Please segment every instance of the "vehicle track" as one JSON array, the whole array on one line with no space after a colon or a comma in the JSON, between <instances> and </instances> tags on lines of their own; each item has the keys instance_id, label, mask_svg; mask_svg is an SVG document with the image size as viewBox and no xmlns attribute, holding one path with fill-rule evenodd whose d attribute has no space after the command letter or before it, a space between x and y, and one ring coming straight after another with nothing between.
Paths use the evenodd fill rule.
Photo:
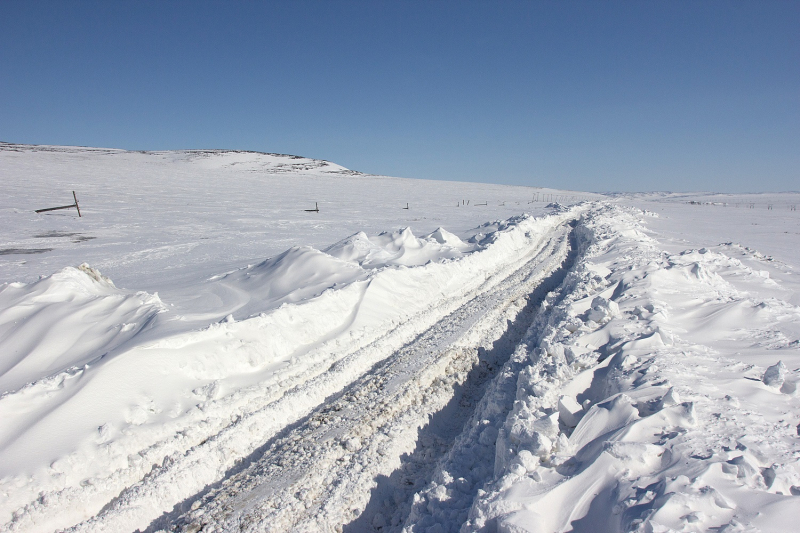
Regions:
<instances>
[{"instance_id":1,"label":"vehicle track","mask_svg":"<svg viewBox=\"0 0 800 533\"><path fill-rule=\"evenodd\" d=\"M461 272L473 272L474 278L462 281L461 290L454 286L442 292L442 279L433 279L437 294L422 295L425 307L416 304L417 311L400 320L387 323L382 330L369 330L354 340L334 338L303 354L300 372L292 364L268 386L253 386L209 403L203 409L212 417L197 426L202 439L195 438L191 445L160 456L146 475L130 481L95 515L71 527L68 531L110 531L141 530L156 531L175 524L178 517L199 505L236 475L307 423L315 410L332 403L360 377L373 375L382 363L396 359L406 345L423 346L423 332L452 323L450 334L436 336L439 351L469 332L474 338L469 345L477 347L480 330L489 326L473 327L490 308L502 309L499 296L525 279L524 273L543 271L534 275L544 278L559 260L554 255L556 241L565 242L568 221L579 214L575 212L554 217L532 230L514 229L516 236L502 240L502 259L467 263ZM496 323L482 319L483 324L499 324L495 339L506 329L505 318ZM403 288L409 298L413 297L412 284ZM411 374L420 370L409 365L404 372ZM42 500L45 512L52 507L49 500ZM450 314L463 317L459 322L448 318ZM485 308L479 307L481 302L496 302ZM409 447L413 448L414 436L410 436ZM525 296L525 291L517 290L516 295ZM239 342L234 335L230 342ZM452 396L452 385L447 396ZM395 462L404 448L395 457Z\"/></svg>"},{"instance_id":2,"label":"vehicle track","mask_svg":"<svg viewBox=\"0 0 800 533\"><path fill-rule=\"evenodd\" d=\"M192 499L189 512L181 513L186 503L150 525L149 530L168 529L175 531L326 531L359 530L374 526L391 528L402 524L414 493L428 483L438 461L452 445L477 405L487 386L511 354L533 320L540 299L560 282L571 259L571 223L563 223L550 233L519 268L457 308L401 348L381 359L359 378L325 400L316 409L287 428L250 457L248 466L238 469L205 494ZM392 523L383 523L388 515Z\"/></svg>"}]
</instances>

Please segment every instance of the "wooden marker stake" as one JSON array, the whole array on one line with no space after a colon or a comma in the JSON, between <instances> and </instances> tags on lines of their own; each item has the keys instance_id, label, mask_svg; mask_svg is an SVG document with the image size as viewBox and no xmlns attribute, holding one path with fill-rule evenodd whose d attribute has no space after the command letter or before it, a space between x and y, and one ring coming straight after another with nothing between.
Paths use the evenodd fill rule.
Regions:
<instances>
[{"instance_id":1,"label":"wooden marker stake","mask_svg":"<svg viewBox=\"0 0 800 533\"><path fill-rule=\"evenodd\" d=\"M75 191L72 191L74 200L74 204L64 206L35 210L36 213L72 208L76 208L78 213L79 217L82 217L79 207Z\"/></svg>"}]
</instances>

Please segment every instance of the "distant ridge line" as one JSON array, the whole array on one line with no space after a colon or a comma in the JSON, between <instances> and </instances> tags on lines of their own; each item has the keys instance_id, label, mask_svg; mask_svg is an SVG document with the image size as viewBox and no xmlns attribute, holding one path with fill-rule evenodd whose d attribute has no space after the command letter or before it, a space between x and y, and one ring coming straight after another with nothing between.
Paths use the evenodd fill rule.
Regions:
<instances>
[{"instance_id":1,"label":"distant ridge line","mask_svg":"<svg viewBox=\"0 0 800 533\"><path fill-rule=\"evenodd\" d=\"M194 153L241 153L265 155L295 159L306 159L316 161L322 161L333 164L337 164L330 161L290 154L264 152L253 150L227 149L216 149L212 148L202 149L149 150L131 150L120 148L96 147L77 145L59 145L37 144L16 143L4 141L0 141L0 147L25 147L38 150L51 151L57 151L51 149L76 149L96 151L106 151L140 153L160 153L171 152Z\"/></svg>"},{"instance_id":2,"label":"distant ridge line","mask_svg":"<svg viewBox=\"0 0 800 533\"><path fill-rule=\"evenodd\" d=\"M147 150L131 150L120 148L110 148L73 145L57 145L14 143L0 140L0 151L19 151L62 152L77 152L81 151L99 153L128 153L151 154L177 153L193 155L214 154L254 154L294 160L302 160L339 166L346 170L336 171L330 171L331 173L351 175L372 175L349 169L332 161L290 154L264 152L253 150L229 149L216 149L212 148L204 149Z\"/></svg>"}]
</instances>

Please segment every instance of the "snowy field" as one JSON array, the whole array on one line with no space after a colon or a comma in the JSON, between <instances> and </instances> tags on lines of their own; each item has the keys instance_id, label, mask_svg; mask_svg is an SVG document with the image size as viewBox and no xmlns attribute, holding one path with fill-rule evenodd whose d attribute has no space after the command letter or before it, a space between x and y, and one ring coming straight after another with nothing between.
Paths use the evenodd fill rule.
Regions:
<instances>
[{"instance_id":1,"label":"snowy field","mask_svg":"<svg viewBox=\"0 0 800 533\"><path fill-rule=\"evenodd\" d=\"M403 179L359 174L332 163L290 156L227 151L148 152L0 144L0 224L0 531L280 531L535 532L796 531L800 518L800 299L800 194L596 194L523 187ZM33 210L72 203L73 189L82 208L36 214Z\"/></svg>"}]
</instances>

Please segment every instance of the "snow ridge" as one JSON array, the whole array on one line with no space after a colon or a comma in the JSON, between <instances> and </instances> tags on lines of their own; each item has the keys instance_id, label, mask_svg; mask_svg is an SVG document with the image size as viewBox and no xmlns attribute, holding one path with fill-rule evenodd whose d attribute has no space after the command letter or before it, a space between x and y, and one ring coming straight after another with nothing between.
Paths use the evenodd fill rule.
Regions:
<instances>
[{"instance_id":1,"label":"snow ridge","mask_svg":"<svg viewBox=\"0 0 800 533\"><path fill-rule=\"evenodd\" d=\"M613 206L587 214L582 224L591 235L592 245L560 289L543 303L553 309L517 380L517 399L498 436L494 479L482 488L463 526L451 521L446 512L451 488L444 484L427 489L417 507L427 509L429 520L411 520L404 529L415 532L438 522L440 531L481 531L488 527L511 532L589 531L706 531L712 528L728 531L791 531L799 515L794 495L799 493L797 429L785 419L798 404L793 384L783 389L740 378L758 369L729 358L707 343L715 338L685 339L678 305L690 299L712 321L721 313L756 308L767 314L799 311L774 302L754 302L715 273L713 265L732 260L706 250L667 255L642 230L633 213ZM738 338L743 349L770 320L762 316L745 334L728 320L715 323L719 337ZM767 391L775 409L755 409L752 398Z\"/></svg>"},{"instance_id":2,"label":"snow ridge","mask_svg":"<svg viewBox=\"0 0 800 533\"><path fill-rule=\"evenodd\" d=\"M547 243L534 258L489 292L472 299L365 374L362 378L317 409L298 427L270 446L268 451L246 470L226 480L220 490L212 493L193 511L178 519L176 526L181 531L212 527L275 531L290 530L308 531L331 530L334 524L346 523L357 513L368 525L394 519L383 505L384 497L403 498L395 492L399 487L405 495L418 477L426 475L424 465L434 460L438 450L446 449L447 435L458 429L460 408L470 395L479 394L482 384L492 373L493 358L502 357L502 349L491 354L479 347L488 345L506 330L508 318L518 315L525 303L518 297L530 285L536 286L564 257L563 253L553 254L553 246L565 250L564 236ZM399 482L376 488L372 495L364 489L378 472L390 471L397 468ZM416 431L427 423L431 414L443 412L445 417L433 432ZM357 531L363 526L356 522L342 529ZM414 458L397 463L404 453L413 452Z\"/></svg>"},{"instance_id":3,"label":"snow ridge","mask_svg":"<svg viewBox=\"0 0 800 533\"><path fill-rule=\"evenodd\" d=\"M159 316L158 326L168 333L179 326L177 335L150 335L114 357L113 362L84 366L79 377L42 393L42 401L58 406L60 422L71 425L72 441L64 440L58 448L30 449L29 439L48 426L41 425L16 433L4 453L8 460L15 454L28 460L32 452L51 455L51 471L3 477L2 481L11 496L3 502L9 530L48 529L82 523L76 530L145 528L150 521L219 479L284 427L302 417L331 394L342 389L377 362L460 305L476 290L486 291L498 282L490 273L512 272L520 256L531 252L531 245L570 214L541 218L523 217L495 227L468 254L458 253L459 260L427 263L413 267L387 265L369 270L309 249L295 249L277 259L209 281L212 286L241 287L251 300L280 306L253 316L254 307L247 307L242 321L232 316L198 331L191 327L204 317ZM422 243L416 253L429 246L455 250L433 238L420 241L403 231L405 241ZM319 278L319 260L325 269L345 274L343 278ZM13 413L19 395L10 395L0 400ZM307 270L312 274L310 285L295 276ZM297 290L301 291L300 301L285 300ZM295 263L296 269L282 268L285 260Z\"/></svg>"},{"instance_id":4,"label":"snow ridge","mask_svg":"<svg viewBox=\"0 0 800 533\"><path fill-rule=\"evenodd\" d=\"M800 516L796 503L800 490L799 308L794 294L769 276L791 268L735 244L675 250L647 227L651 212L605 203L554 207L554 214L487 223L463 240L441 228L417 238L408 227L372 236L362 231L322 250L297 246L263 262L217 275L190 287L178 309L153 294L117 288L108 278L86 264L28 283L7 283L0 290L0 344L7 355L0 377L2 529L12 531L161 531L490 531L519 532L792 531Z\"/></svg>"}]
</instances>

